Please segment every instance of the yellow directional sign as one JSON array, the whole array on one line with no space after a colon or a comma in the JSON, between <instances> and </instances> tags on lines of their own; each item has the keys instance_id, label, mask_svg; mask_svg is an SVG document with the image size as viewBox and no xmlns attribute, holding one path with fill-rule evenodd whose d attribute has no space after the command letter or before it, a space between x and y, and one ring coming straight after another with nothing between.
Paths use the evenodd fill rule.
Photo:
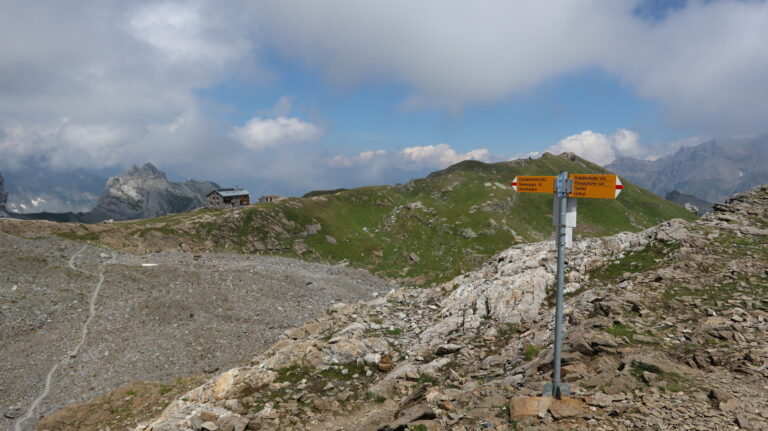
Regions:
<instances>
[{"instance_id":1,"label":"yellow directional sign","mask_svg":"<svg viewBox=\"0 0 768 431\"><path fill-rule=\"evenodd\" d=\"M576 198L616 199L623 189L623 185L617 175L582 174L572 174L568 176L572 181L572 190L567 197ZM516 176L512 182L511 185L516 192L537 193L555 193L555 184L556 176Z\"/></svg>"},{"instance_id":2,"label":"yellow directional sign","mask_svg":"<svg viewBox=\"0 0 768 431\"><path fill-rule=\"evenodd\" d=\"M568 176L573 181L572 192L568 194L568 197L583 198L612 199L617 198L623 187L618 177L615 175L579 174L572 174Z\"/></svg>"},{"instance_id":3,"label":"yellow directional sign","mask_svg":"<svg viewBox=\"0 0 768 431\"><path fill-rule=\"evenodd\" d=\"M517 176L512 181L511 185L516 192L539 193L554 193L556 176Z\"/></svg>"}]
</instances>

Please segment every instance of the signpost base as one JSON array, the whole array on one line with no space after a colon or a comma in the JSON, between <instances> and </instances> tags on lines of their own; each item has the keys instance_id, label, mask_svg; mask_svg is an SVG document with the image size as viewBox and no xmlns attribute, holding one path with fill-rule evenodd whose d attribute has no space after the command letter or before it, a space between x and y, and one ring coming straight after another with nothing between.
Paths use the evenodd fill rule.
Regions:
<instances>
[{"instance_id":1,"label":"signpost base","mask_svg":"<svg viewBox=\"0 0 768 431\"><path fill-rule=\"evenodd\" d=\"M571 393L569 384L563 383L559 383L557 392L553 392L553 382L549 382L544 385L542 392L542 396L553 396L557 398L563 395L570 395Z\"/></svg>"}]
</instances>

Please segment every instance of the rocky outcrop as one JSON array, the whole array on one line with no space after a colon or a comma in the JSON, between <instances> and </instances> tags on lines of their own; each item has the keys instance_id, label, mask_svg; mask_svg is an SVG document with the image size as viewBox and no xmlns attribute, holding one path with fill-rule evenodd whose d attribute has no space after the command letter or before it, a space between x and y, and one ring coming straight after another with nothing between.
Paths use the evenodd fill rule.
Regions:
<instances>
[{"instance_id":1,"label":"rocky outcrop","mask_svg":"<svg viewBox=\"0 0 768 431\"><path fill-rule=\"evenodd\" d=\"M5 217L8 215L6 211L7 193L4 187L4 180L1 174L0 175L0 217Z\"/></svg>"},{"instance_id":2,"label":"rocky outcrop","mask_svg":"<svg viewBox=\"0 0 768 431\"><path fill-rule=\"evenodd\" d=\"M701 216L703 215L712 209L713 204L704 200L700 199L695 196L681 193L675 190L666 195L665 199L672 201Z\"/></svg>"},{"instance_id":3,"label":"rocky outcrop","mask_svg":"<svg viewBox=\"0 0 768 431\"><path fill-rule=\"evenodd\" d=\"M97 222L110 219L123 220L156 217L172 213L190 211L206 204L206 195L211 191L220 187L215 183L190 180L181 183L169 182L164 173L160 171L150 162L140 167L134 166L122 175L110 178L94 209L89 212L81 214L81 218L87 222Z\"/></svg>"},{"instance_id":4,"label":"rocky outcrop","mask_svg":"<svg viewBox=\"0 0 768 431\"><path fill-rule=\"evenodd\" d=\"M30 220L43 220L73 223L97 223L108 220L127 220L157 217L169 214L190 211L205 205L207 201L206 197L209 192L220 187L214 182L190 180L179 183L168 181L164 173L149 162L140 167L134 166L122 175L109 178L102 193L93 209L86 212L66 212L62 213L52 212L16 213L10 215L15 218Z\"/></svg>"},{"instance_id":5,"label":"rocky outcrop","mask_svg":"<svg viewBox=\"0 0 768 431\"><path fill-rule=\"evenodd\" d=\"M552 368L552 293L555 251L551 242L517 246L498 254L482 268L434 288L396 290L374 301L354 305L336 304L321 318L286 332L283 340L245 366L230 370L173 402L158 419L136 429L143 431L194 429L205 420L218 428L236 422L241 429L360 430L451 429L668 429L762 429L768 426L768 398L761 387L768 376L768 304L764 301L768 270L764 261L768 225L768 185L734 197L694 223L672 220L649 230L580 241L568 252L563 379L571 386L572 396L557 400L539 396Z\"/></svg>"}]
</instances>

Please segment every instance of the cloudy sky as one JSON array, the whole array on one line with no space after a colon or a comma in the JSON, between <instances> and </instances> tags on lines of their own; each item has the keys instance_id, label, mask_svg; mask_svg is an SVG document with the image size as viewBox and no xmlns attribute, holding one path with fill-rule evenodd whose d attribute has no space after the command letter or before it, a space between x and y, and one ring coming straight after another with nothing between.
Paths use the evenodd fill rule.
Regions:
<instances>
[{"instance_id":1,"label":"cloudy sky","mask_svg":"<svg viewBox=\"0 0 768 431\"><path fill-rule=\"evenodd\" d=\"M650 158L714 137L743 137L768 133L768 4L764 1L604 0L458 1L260 0L124 1L95 0L55 1L4 0L0 4L0 169L5 175L40 164L51 170L121 168L150 161L174 176L214 180L222 184L248 186L254 192L301 194L308 190L405 181L467 158L496 161L549 151L574 151L602 165L621 155Z\"/></svg>"}]
</instances>

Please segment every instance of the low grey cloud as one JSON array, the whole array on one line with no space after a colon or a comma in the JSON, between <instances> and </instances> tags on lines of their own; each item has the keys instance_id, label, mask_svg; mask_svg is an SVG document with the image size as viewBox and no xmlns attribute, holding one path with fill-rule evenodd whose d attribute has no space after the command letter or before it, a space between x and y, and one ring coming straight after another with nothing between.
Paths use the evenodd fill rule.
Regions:
<instances>
[{"instance_id":1,"label":"low grey cloud","mask_svg":"<svg viewBox=\"0 0 768 431\"><path fill-rule=\"evenodd\" d=\"M569 136L562 139L556 144L545 150L557 154L564 152L572 152L588 160L600 165L605 165L622 156L643 158L647 156L645 148L640 145L639 136L637 132L619 128L613 135L607 135L586 130L578 134Z\"/></svg>"}]
</instances>

